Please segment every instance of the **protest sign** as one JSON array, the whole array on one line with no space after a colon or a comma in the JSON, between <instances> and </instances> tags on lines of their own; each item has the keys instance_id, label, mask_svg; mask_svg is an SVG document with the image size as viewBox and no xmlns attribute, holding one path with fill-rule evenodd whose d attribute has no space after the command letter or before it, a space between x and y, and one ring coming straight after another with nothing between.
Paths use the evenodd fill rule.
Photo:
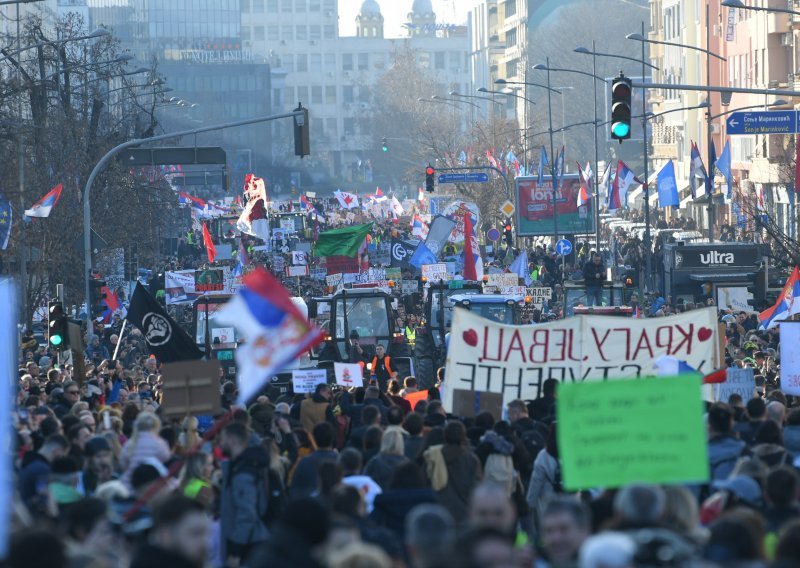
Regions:
<instances>
[{"instance_id":1,"label":"protest sign","mask_svg":"<svg viewBox=\"0 0 800 568\"><path fill-rule=\"evenodd\" d=\"M296 250L292 252L292 265L308 265L307 253L300 251Z\"/></svg>"},{"instance_id":2,"label":"protest sign","mask_svg":"<svg viewBox=\"0 0 800 568\"><path fill-rule=\"evenodd\" d=\"M523 286L502 286L501 289L501 294L508 295L524 296L526 293L526 288Z\"/></svg>"},{"instance_id":3,"label":"protest sign","mask_svg":"<svg viewBox=\"0 0 800 568\"><path fill-rule=\"evenodd\" d=\"M285 266L285 270L286 276L291 277L308 276L308 265L301 265L299 266Z\"/></svg>"},{"instance_id":4,"label":"protest sign","mask_svg":"<svg viewBox=\"0 0 800 568\"><path fill-rule=\"evenodd\" d=\"M754 370L751 368L728 368L726 371L726 379L724 383L714 385L714 390L715 400L727 403L730 395L739 393L744 401L748 401L753 395L755 388Z\"/></svg>"},{"instance_id":5,"label":"protest sign","mask_svg":"<svg viewBox=\"0 0 800 568\"><path fill-rule=\"evenodd\" d=\"M272 268L275 273L280 272L284 270L285 263L284 258L282 254L273 254L273 261Z\"/></svg>"},{"instance_id":6,"label":"protest sign","mask_svg":"<svg viewBox=\"0 0 800 568\"><path fill-rule=\"evenodd\" d=\"M532 304L538 307L542 306L546 300L550 300L552 296L552 289L548 287L536 287L532 288L528 288L525 293L532 298Z\"/></svg>"},{"instance_id":7,"label":"protest sign","mask_svg":"<svg viewBox=\"0 0 800 568\"><path fill-rule=\"evenodd\" d=\"M336 362L334 366L335 375L337 384L349 387L358 387L363 386L363 376L361 366L358 364L350 364L340 363Z\"/></svg>"},{"instance_id":8,"label":"protest sign","mask_svg":"<svg viewBox=\"0 0 800 568\"><path fill-rule=\"evenodd\" d=\"M209 269L205 270L198 270L194 272L195 291L203 293L212 292L222 292L225 288L224 278L222 269Z\"/></svg>"},{"instance_id":9,"label":"protest sign","mask_svg":"<svg viewBox=\"0 0 800 568\"><path fill-rule=\"evenodd\" d=\"M437 263L435 264L424 264L421 268L421 273L423 277L427 278L428 282L438 282L444 280L444 281L451 280L447 270L447 265L444 263Z\"/></svg>"},{"instance_id":10,"label":"protest sign","mask_svg":"<svg viewBox=\"0 0 800 568\"><path fill-rule=\"evenodd\" d=\"M406 295L415 293L419 291L419 285L418 281L414 280L402 280L400 288L402 295Z\"/></svg>"},{"instance_id":11,"label":"protest sign","mask_svg":"<svg viewBox=\"0 0 800 568\"><path fill-rule=\"evenodd\" d=\"M489 392L475 392L467 390L455 390L454 394L453 409L452 413L457 416L464 417L474 417L483 412L489 412L495 420L500 420L502 417L503 398L501 394Z\"/></svg>"},{"instance_id":12,"label":"protest sign","mask_svg":"<svg viewBox=\"0 0 800 568\"><path fill-rule=\"evenodd\" d=\"M235 332L234 327L211 327L211 338L212 342L216 342L216 340L219 340L219 343L229 343L235 341Z\"/></svg>"},{"instance_id":13,"label":"protest sign","mask_svg":"<svg viewBox=\"0 0 800 568\"><path fill-rule=\"evenodd\" d=\"M784 393L795 396L800 395L800 348L800 322L787 322L785 321L780 323L780 351L781 355L780 376L780 381L781 389Z\"/></svg>"},{"instance_id":14,"label":"protest sign","mask_svg":"<svg viewBox=\"0 0 800 568\"><path fill-rule=\"evenodd\" d=\"M495 273L488 275L487 285L496 287L502 289L505 287L514 287L519 285L519 276L515 273Z\"/></svg>"},{"instance_id":15,"label":"protest sign","mask_svg":"<svg viewBox=\"0 0 800 568\"><path fill-rule=\"evenodd\" d=\"M327 272L325 268L316 267L309 270L309 274L313 279L322 281L326 280L326 276Z\"/></svg>"},{"instance_id":16,"label":"protest sign","mask_svg":"<svg viewBox=\"0 0 800 568\"><path fill-rule=\"evenodd\" d=\"M570 491L599 487L614 488L635 482L657 484L706 482L709 476L708 455L699 375L677 377L585 383L567 383L560 385L556 404L558 445L564 485Z\"/></svg>"},{"instance_id":17,"label":"protest sign","mask_svg":"<svg viewBox=\"0 0 800 568\"><path fill-rule=\"evenodd\" d=\"M294 393L314 393L317 384L327 383L327 374L325 369L308 369L306 370L296 370L292 371L292 383Z\"/></svg>"},{"instance_id":18,"label":"protest sign","mask_svg":"<svg viewBox=\"0 0 800 568\"><path fill-rule=\"evenodd\" d=\"M341 283L343 278L342 273L338 273L334 274L331 274L325 277L326 285L330 287L334 287Z\"/></svg>"},{"instance_id":19,"label":"protest sign","mask_svg":"<svg viewBox=\"0 0 800 568\"><path fill-rule=\"evenodd\" d=\"M184 304L190 303L202 295L226 294L231 292L230 285L229 270L227 268L201 271L187 270L165 272L165 297L167 305Z\"/></svg>"},{"instance_id":20,"label":"protest sign","mask_svg":"<svg viewBox=\"0 0 800 568\"><path fill-rule=\"evenodd\" d=\"M537 399L545 380L552 378L564 382L573 382L655 376L654 362L666 354L684 362L702 374L714 370L717 344L716 308L711 307L665 318L638 319L607 316L578 316L534 326L517 326L501 324L466 310L454 310L446 367L448 380L444 383L443 400L446 409L452 409L454 389L502 393L506 403L514 399Z\"/></svg>"}]
</instances>

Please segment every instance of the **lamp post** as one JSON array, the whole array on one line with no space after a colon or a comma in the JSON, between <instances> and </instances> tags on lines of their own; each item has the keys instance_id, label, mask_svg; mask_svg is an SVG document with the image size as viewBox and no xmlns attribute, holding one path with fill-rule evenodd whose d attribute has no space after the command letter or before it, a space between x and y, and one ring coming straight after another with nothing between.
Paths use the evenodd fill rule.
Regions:
<instances>
[{"instance_id":1,"label":"lamp post","mask_svg":"<svg viewBox=\"0 0 800 568\"><path fill-rule=\"evenodd\" d=\"M715 213L713 200L714 178L711 150L713 141L711 105L711 58L713 57L723 62L728 59L709 50L696 46L681 43L650 39L644 36L644 24L642 24L642 33L627 34L626 38L642 42L644 51L644 43L649 43L689 49L706 54L706 97L709 104L706 112L707 146L709 170L706 182L706 188L708 196L708 237L710 241L714 242L714 233ZM710 45L710 33L711 28L710 17L710 4L706 1L705 9L706 31L706 46Z\"/></svg>"}]
</instances>

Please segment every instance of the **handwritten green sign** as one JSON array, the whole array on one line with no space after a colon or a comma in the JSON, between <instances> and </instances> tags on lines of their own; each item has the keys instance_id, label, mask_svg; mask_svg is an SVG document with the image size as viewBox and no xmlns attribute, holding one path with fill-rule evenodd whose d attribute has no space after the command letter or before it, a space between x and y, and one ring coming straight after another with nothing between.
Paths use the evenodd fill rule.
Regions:
<instances>
[{"instance_id":1,"label":"handwritten green sign","mask_svg":"<svg viewBox=\"0 0 800 568\"><path fill-rule=\"evenodd\" d=\"M706 434L704 425L700 376L684 376L668 378L571 383L560 384L557 401L558 439L564 485L569 491L596 487L613 488L636 482L646 482L659 484L706 482L709 476Z\"/></svg>"}]
</instances>

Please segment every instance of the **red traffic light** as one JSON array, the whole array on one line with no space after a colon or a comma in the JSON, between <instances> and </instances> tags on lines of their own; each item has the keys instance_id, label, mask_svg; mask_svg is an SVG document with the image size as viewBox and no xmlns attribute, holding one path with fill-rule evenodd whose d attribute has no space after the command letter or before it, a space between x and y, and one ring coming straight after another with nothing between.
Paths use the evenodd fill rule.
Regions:
<instances>
[{"instance_id":1,"label":"red traffic light","mask_svg":"<svg viewBox=\"0 0 800 568\"><path fill-rule=\"evenodd\" d=\"M432 166L428 166L425 171L426 175L431 176L435 174L435 170Z\"/></svg>"},{"instance_id":2,"label":"red traffic light","mask_svg":"<svg viewBox=\"0 0 800 568\"><path fill-rule=\"evenodd\" d=\"M612 86L612 90L613 96L624 99L628 99L631 95L631 86L627 82L623 81L617 81Z\"/></svg>"}]
</instances>

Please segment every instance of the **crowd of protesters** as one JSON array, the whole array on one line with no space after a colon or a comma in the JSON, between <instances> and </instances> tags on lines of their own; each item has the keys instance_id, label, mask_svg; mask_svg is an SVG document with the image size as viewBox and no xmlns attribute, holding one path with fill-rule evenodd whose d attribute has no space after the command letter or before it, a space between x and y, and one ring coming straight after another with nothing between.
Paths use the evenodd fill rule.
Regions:
<instances>
[{"instance_id":1,"label":"crowd of protesters","mask_svg":"<svg viewBox=\"0 0 800 568\"><path fill-rule=\"evenodd\" d=\"M120 340L121 319L117 313L87 341L85 379L70 365L58 365L55 355L30 333L22 337L15 419L15 476L11 541L6 565L14 567L307 567L551 567L622 568L638 566L800 566L800 505L798 499L800 456L800 405L781 391L778 331L757 331L758 319L747 313L719 313L726 328L726 366L754 368L756 388L752 395L707 405L710 482L701 486L656 486L643 484L570 493L562 485L555 412L558 382L548 381L539 400L509 402L501 415L456 416L446 413L435 385L413 406L406 398L421 391L417 378L388 375L376 385L349 389L320 384L312 395L260 396L247 407L236 407L236 384L220 379L221 414L167 419L163 417L161 362L151 356L139 330L128 330ZM558 292L565 278L584 278L595 259L589 244L578 245L571 269L563 274L557 255L544 243L528 242L531 278ZM709 304L709 297L686 303L656 293L646 299L646 316L666 316ZM642 245L633 235L621 232L614 257L600 257L600 262L637 266ZM194 235L184 240L170 268L202 266L202 249ZM408 230L382 220L373 232L376 241L410 236ZM321 295L324 283L304 277L302 295ZM518 251L507 251L508 261L498 255L491 266L506 267ZM269 264L269 258L252 250L251 262ZM446 381L446 368L436 376Z\"/></svg>"}]
</instances>

